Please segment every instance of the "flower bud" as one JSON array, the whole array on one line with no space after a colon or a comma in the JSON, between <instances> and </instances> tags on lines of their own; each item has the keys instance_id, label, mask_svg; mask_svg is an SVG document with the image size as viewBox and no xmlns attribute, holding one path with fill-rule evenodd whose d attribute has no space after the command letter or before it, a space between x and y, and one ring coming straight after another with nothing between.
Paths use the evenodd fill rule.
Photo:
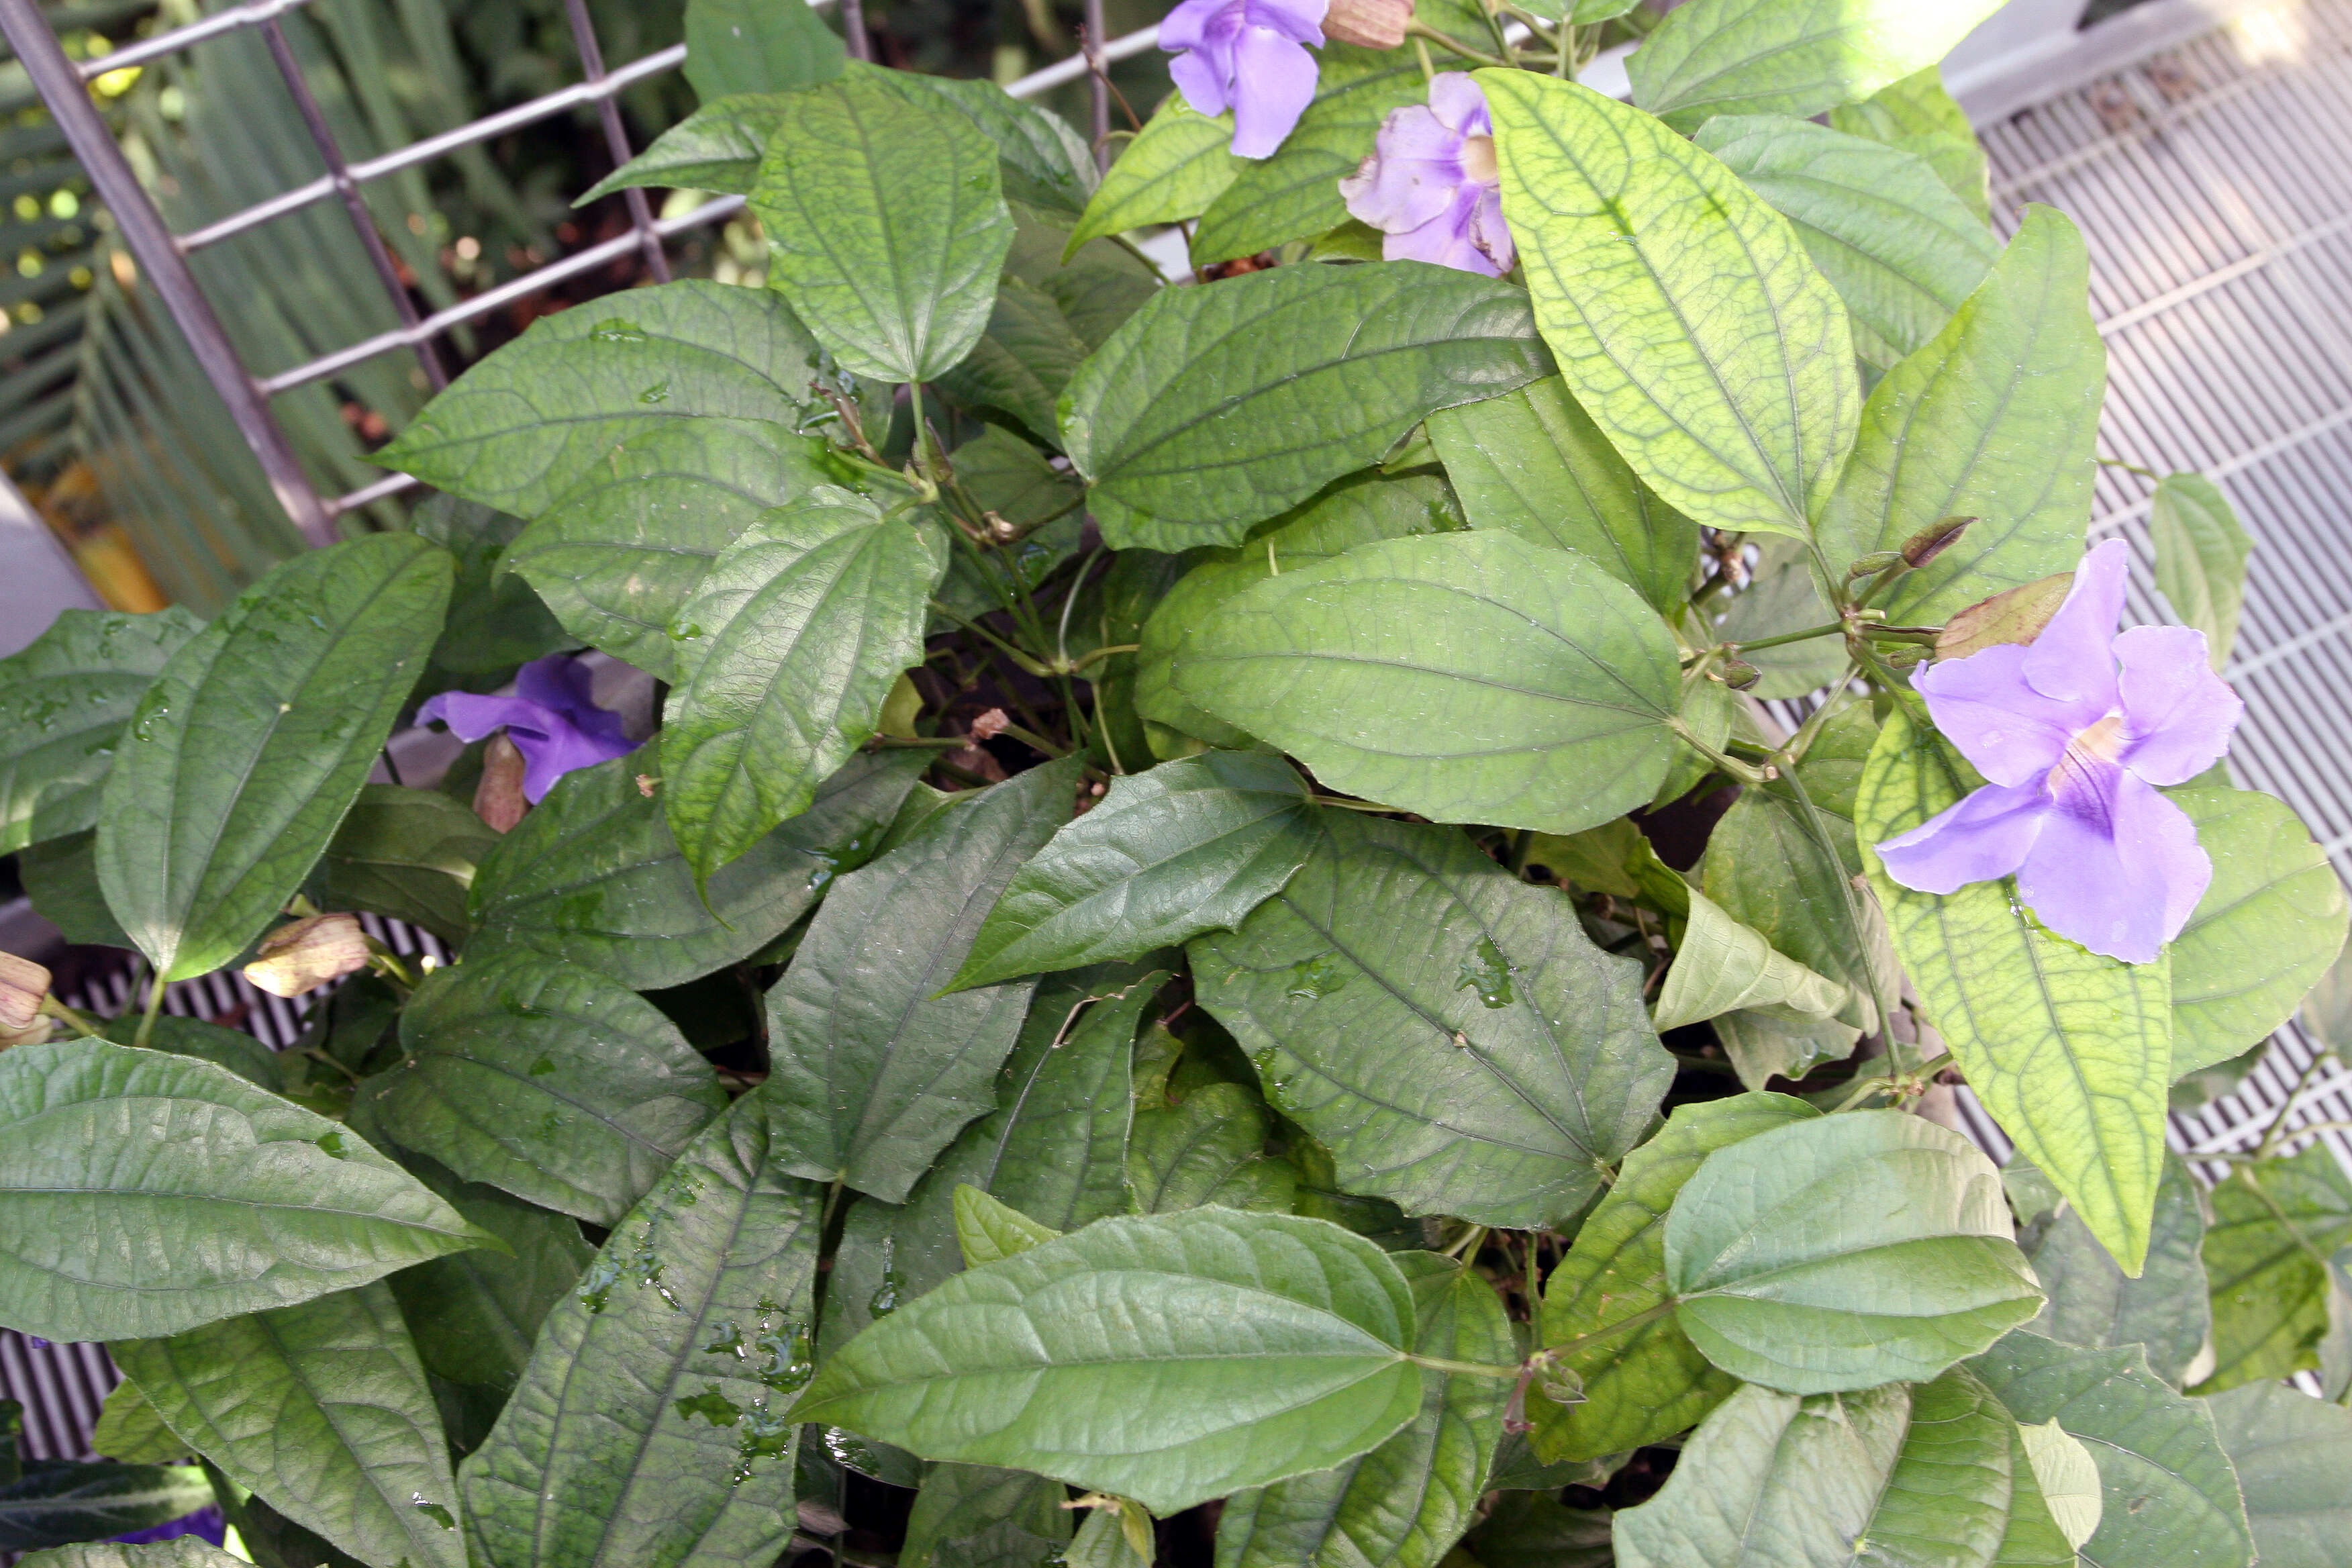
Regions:
<instances>
[{"instance_id":1,"label":"flower bud","mask_svg":"<svg viewBox=\"0 0 2352 1568\"><path fill-rule=\"evenodd\" d=\"M500 833L509 832L530 807L524 790L528 763L522 752L503 730L491 738L484 752L484 765L473 803L475 812L488 826Z\"/></svg>"},{"instance_id":2,"label":"flower bud","mask_svg":"<svg viewBox=\"0 0 2352 1568\"><path fill-rule=\"evenodd\" d=\"M1923 568L1957 541L1977 519L1967 515L1946 518L1916 534L1904 544L1901 551L1902 559L1914 569Z\"/></svg>"},{"instance_id":3,"label":"flower bud","mask_svg":"<svg viewBox=\"0 0 2352 1568\"><path fill-rule=\"evenodd\" d=\"M0 952L0 1035L21 1035L40 1026L46 1033L46 1023L41 1015L42 1005L47 1000L51 981L50 972L41 965L13 954Z\"/></svg>"},{"instance_id":4,"label":"flower bud","mask_svg":"<svg viewBox=\"0 0 2352 1568\"><path fill-rule=\"evenodd\" d=\"M2002 592L1953 615L1937 638L1935 656L1941 660L1964 658L1995 645L2032 643L2063 605L2074 579L2073 573L2063 573Z\"/></svg>"},{"instance_id":5,"label":"flower bud","mask_svg":"<svg viewBox=\"0 0 2352 1568\"><path fill-rule=\"evenodd\" d=\"M1760 680L1761 671L1752 664L1736 657L1725 660L1720 667L1720 674L1724 683L1733 690L1743 691L1752 689Z\"/></svg>"},{"instance_id":6,"label":"flower bud","mask_svg":"<svg viewBox=\"0 0 2352 1568\"><path fill-rule=\"evenodd\" d=\"M1900 552L1876 552L1852 563L1847 573L1850 580L1875 575L1900 563L1904 558Z\"/></svg>"},{"instance_id":7,"label":"flower bud","mask_svg":"<svg viewBox=\"0 0 2352 1568\"><path fill-rule=\"evenodd\" d=\"M244 967L244 976L259 989L281 997L295 997L366 966L370 954L367 940L354 914L332 913L310 917L284 925L263 939L257 948L256 960Z\"/></svg>"},{"instance_id":8,"label":"flower bud","mask_svg":"<svg viewBox=\"0 0 2352 1568\"><path fill-rule=\"evenodd\" d=\"M1331 0L1322 22L1322 31L1327 40L1376 49L1391 49L1402 46L1414 10L1411 0Z\"/></svg>"}]
</instances>

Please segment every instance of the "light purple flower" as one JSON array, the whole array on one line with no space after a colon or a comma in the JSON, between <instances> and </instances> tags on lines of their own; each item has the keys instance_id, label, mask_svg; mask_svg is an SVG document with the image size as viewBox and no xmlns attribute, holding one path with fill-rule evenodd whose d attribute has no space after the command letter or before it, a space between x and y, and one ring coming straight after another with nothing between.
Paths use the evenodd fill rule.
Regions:
<instances>
[{"instance_id":1,"label":"light purple flower","mask_svg":"<svg viewBox=\"0 0 2352 1568\"><path fill-rule=\"evenodd\" d=\"M2244 705L2210 669L2204 634L2186 627L2140 626L2118 633L2128 552L2118 539L2089 552L2058 613L2032 645L1999 645L1923 671L1914 681L1937 727L1990 782L1923 826L1876 847L1889 876L1902 886L1938 894L2015 873L2019 897L2045 926L2095 952L2134 963L2151 963L2182 929L2211 879L2211 865L2187 815L2157 789L2192 779L2224 755Z\"/></svg>"},{"instance_id":2,"label":"light purple flower","mask_svg":"<svg viewBox=\"0 0 2352 1568\"><path fill-rule=\"evenodd\" d=\"M1339 184L1350 215L1385 234L1384 259L1414 259L1496 278L1511 269L1516 258L1515 244L1502 215L1492 123L1483 92L1468 74L1446 71L1431 79L1428 106L1409 105L1390 112L1376 140L1376 151Z\"/></svg>"},{"instance_id":3,"label":"light purple flower","mask_svg":"<svg viewBox=\"0 0 2352 1568\"><path fill-rule=\"evenodd\" d=\"M518 674L513 696L486 696L453 691L433 697L418 709L417 722L441 721L463 741L479 741L503 727L525 759L524 795L531 804L540 801L563 773L629 753L636 744L625 737L621 716L597 707L592 698L590 670L566 655L553 655L524 666Z\"/></svg>"},{"instance_id":4,"label":"light purple flower","mask_svg":"<svg viewBox=\"0 0 2352 1568\"><path fill-rule=\"evenodd\" d=\"M1319 67L1305 45L1320 45L1328 0L1182 0L1161 22L1159 47L1180 54L1171 64L1171 75L1191 109L1211 117L1232 108L1236 121L1231 153L1244 158L1265 159L1277 150L1314 97Z\"/></svg>"}]
</instances>

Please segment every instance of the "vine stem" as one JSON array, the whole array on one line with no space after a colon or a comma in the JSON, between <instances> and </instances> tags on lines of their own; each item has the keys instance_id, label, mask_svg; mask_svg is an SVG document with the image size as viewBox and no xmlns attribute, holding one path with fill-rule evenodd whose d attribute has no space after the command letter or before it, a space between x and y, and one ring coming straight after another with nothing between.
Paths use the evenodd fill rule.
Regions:
<instances>
[{"instance_id":1,"label":"vine stem","mask_svg":"<svg viewBox=\"0 0 2352 1568\"><path fill-rule=\"evenodd\" d=\"M153 972L150 998L133 1040L134 1045L143 1047L149 1044L156 1020L161 1012L165 986L159 972Z\"/></svg>"},{"instance_id":2,"label":"vine stem","mask_svg":"<svg viewBox=\"0 0 2352 1568\"><path fill-rule=\"evenodd\" d=\"M1485 66L1507 68L1510 63L1473 48L1423 23L1417 21L1407 24L1408 36L1433 43L1453 53Z\"/></svg>"},{"instance_id":3,"label":"vine stem","mask_svg":"<svg viewBox=\"0 0 2352 1568\"><path fill-rule=\"evenodd\" d=\"M2315 1053L2279 1110L2253 1153L2252 1160L2257 1163L2268 1159L2284 1138L2286 1122L2296 1103L2308 1089L2322 1065L2333 1053L2323 1049Z\"/></svg>"},{"instance_id":4,"label":"vine stem","mask_svg":"<svg viewBox=\"0 0 2352 1568\"><path fill-rule=\"evenodd\" d=\"M1452 1373L1480 1376L1498 1380L1515 1381L1521 1375L1522 1366L1465 1362L1406 1353L1404 1359L1423 1368Z\"/></svg>"}]
</instances>

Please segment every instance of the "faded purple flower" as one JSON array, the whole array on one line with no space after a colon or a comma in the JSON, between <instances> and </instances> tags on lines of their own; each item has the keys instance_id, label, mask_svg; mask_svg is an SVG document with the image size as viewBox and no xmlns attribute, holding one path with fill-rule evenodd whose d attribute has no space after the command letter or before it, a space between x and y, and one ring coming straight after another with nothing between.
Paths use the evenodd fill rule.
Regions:
<instances>
[{"instance_id":1,"label":"faded purple flower","mask_svg":"<svg viewBox=\"0 0 2352 1568\"><path fill-rule=\"evenodd\" d=\"M629 753L636 744L625 738L620 716L597 707L592 698L590 671L567 655L553 655L524 666L518 674L513 696L486 696L453 691L435 696L418 709L417 722L441 721L463 741L479 741L503 727L525 759L524 796L535 805L563 773Z\"/></svg>"},{"instance_id":2,"label":"faded purple flower","mask_svg":"<svg viewBox=\"0 0 2352 1568\"><path fill-rule=\"evenodd\" d=\"M1182 0L1161 22L1159 47L1180 54L1171 64L1171 75L1191 109L1212 117L1232 108L1236 121L1231 153L1244 158L1265 159L1277 150L1314 97L1319 67L1306 45L1320 45L1328 0Z\"/></svg>"},{"instance_id":3,"label":"faded purple flower","mask_svg":"<svg viewBox=\"0 0 2352 1568\"><path fill-rule=\"evenodd\" d=\"M1375 153L1339 185L1350 215L1385 234L1384 259L1414 259L1492 277L1508 272L1516 259L1515 245L1502 214L1492 124L1484 94L1468 74L1446 71L1431 79L1428 106L1410 105L1391 111L1378 135Z\"/></svg>"},{"instance_id":4,"label":"faded purple flower","mask_svg":"<svg viewBox=\"0 0 2352 1568\"><path fill-rule=\"evenodd\" d=\"M1889 876L1902 886L1937 894L2015 873L2020 898L2046 927L2100 953L2135 963L2151 963L2181 930L2210 881L2211 865L2189 816L2157 788L2188 782L2224 755L2243 704L2210 669L2204 634L2186 627L2138 626L2117 634L2128 558L2126 543L2111 540L2086 555L2063 606L2031 645L1999 645L1923 671L1915 681L1937 727L1990 782L1923 826L1876 847Z\"/></svg>"}]
</instances>

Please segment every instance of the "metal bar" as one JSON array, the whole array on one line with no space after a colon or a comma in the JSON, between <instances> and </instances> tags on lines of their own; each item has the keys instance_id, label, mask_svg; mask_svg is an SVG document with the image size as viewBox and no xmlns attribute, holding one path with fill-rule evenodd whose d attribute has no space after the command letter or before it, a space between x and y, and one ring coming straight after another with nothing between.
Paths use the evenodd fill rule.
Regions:
<instances>
[{"instance_id":1,"label":"metal bar","mask_svg":"<svg viewBox=\"0 0 2352 1568\"><path fill-rule=\"evenodd\" d=\"M851 56L862 61L871 61L873 57L871 37L866 27L863 15L862 0L841 0L841 14L844 25L845 45Z\"/></svg>"},{"instance_id":2,"label":"metal bar","mask_svg":"<svg viewBox=\"0 0 2352 1568\"><path fill-rule=\"evenodd\" d=\"M685 59L685 45L676 45L649 55L595 81L579 83L386 153L348 165L353 182L364 184L572 109L616 95L640 81L676 68ZM182 252L189 254L310 205L335 193L332 177L321 177L178 237Z\"/></svg>"},{"instance_id":3,"label":"metal bar","mask_svg":"<svg viewBox=\"0 0 2352 1568\"><path fill-rule=\"evenodd\" d=\"M1107 62L1101 58L1101 46L1106 26L1103 0L1085 0L1083 46L1089 63L1090 81L1090 136L1098 170L1107 172L1111 162L1109 142L1109 86L1107 76Z\"/></svg>"},{"instance_id":4,"label":"metal bar","mask_svg":"<svg viewBox=\"0 0 2352 1568\"><path fill-rule=\"evenodd\" d=\"M624 192L625 203L650 273L659 284L671 281L671 274L644 189L633 186ZM600 83L607 74L585 0L565 0L566 15L587 82ZM634 156L615 99L608 94L597 100L598 114L615 169L625 166Z\"/></svg>"},{"instance_id":5,"label":"metal bar","mask_svg":"<svg viewBox=\"0 0 2352 1568\"><path fill-rule=\"evenodd\" d=\"M47 105L98 194L113 214L123 241L184 333L199 365L223 398L282 506L302 535L315 545L332 543L337 537L330 518L260 391L244 369L230 341L165 225L89 98L85 82L31 0L0 0L0 29Z\"/></svg>"},{"instance_id":6,"label":"metal bar","mask_svg":"<svg viewBox=\"0 0 2352 1568\"><path fill-rule=\"evenodd\" d=\"M1025 98L1076 79L1087 73L1089 67L1086 53L1080 52L1016 80L1004 89L1011 97ZM1118 62L1157 46L1160 27L1157 24L1109 41L1097 53L1105 63Z\"/></svg>"},{"instance_id":7,"label":"metal bar","mask_svg":"<svg viewBox=\"0 0 2352 1568\"><path fill-rule=\"evenodd\" d=\"M335 515L363 507L421 486L423 481L404 472L396 472L385 478L328 502L328 510Z\"/></svg>"},{"instance_id":8,"label":"metal bar","mask_svg":"<svg viewBox=\"0 0 2352 1568\"><path fill-rule=\"evenodd\" d=\"M323 112L302 71L280 21L273 17L259 25L269 52L295 102L355 230L400 321L412 329L419 324L420 316L362 196ZM416 356L431 387L438 392L449 380L436 346L427 339L415 343Z\"/></svg>"},{"instance_id":9,"label":"metal bar","mask_svg":"<svg viewBox=\"0 0 2352 1568\"><path fill-rule=\"evenodd\" d=\"M73 66L79 79L86 81L98 76L173 54L223 35L262 24L309 3L305 0L249 0L249 4L228 7L180 28L119 47L109 54Z\"/></svg>"}]
</instances>

